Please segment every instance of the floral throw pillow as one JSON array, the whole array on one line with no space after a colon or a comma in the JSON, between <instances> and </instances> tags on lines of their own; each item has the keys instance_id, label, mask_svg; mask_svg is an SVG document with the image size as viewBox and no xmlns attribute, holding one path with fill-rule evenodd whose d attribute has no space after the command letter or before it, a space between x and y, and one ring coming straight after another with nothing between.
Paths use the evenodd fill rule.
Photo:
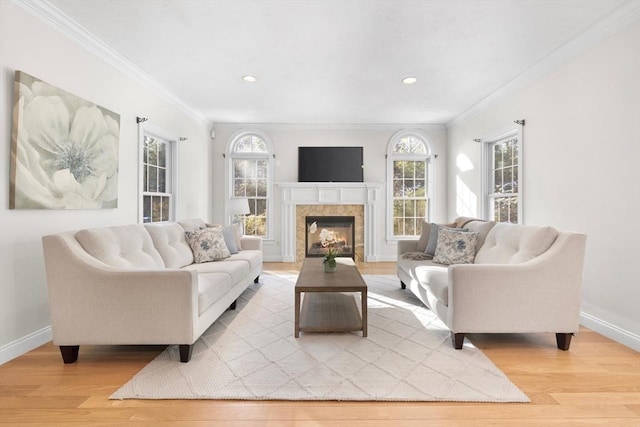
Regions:
<instances>
[{"instance_id":1,"label":"floral throw pillow","mask_svg":"<svg viewBox=\"0 0 640 427\"><path fill-rule=\"evenodd\" d=\"M184 232L194 255L194 263L201 263L225 259L231 255L229 250L225 242L223 233L221 228L205 228L198 230Z\"/></svg>"},{"instance_id":2,"label":"floral throw pillow","mask_svg":"<svg viewBox=\"0 0 640 427\"><path fill-rule=\"evenodd\" d=\"M476 252L476 246L479 232L469 232L441 227L438 231L438 239L433 260L433 262L447 265L452 264L466 264L473 263Z\"/></svg>"}]
</instances>

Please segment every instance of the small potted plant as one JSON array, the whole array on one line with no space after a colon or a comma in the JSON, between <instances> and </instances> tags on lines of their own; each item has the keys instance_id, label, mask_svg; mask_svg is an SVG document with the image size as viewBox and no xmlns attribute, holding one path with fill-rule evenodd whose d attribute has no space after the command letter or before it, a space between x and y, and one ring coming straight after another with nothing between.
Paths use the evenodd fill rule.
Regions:
<instances>
[{"instance_id":1,"label":"small potted plant","mask_svg":"<svg viewBox=\"0 0 640 427\"><path fill-rule=\"evenodd\" d=\"M334 272L337 265L336 258L338 255L338 250L330 246L324 256L323 262L324 272Z\"/></svg>"}]
</instances>

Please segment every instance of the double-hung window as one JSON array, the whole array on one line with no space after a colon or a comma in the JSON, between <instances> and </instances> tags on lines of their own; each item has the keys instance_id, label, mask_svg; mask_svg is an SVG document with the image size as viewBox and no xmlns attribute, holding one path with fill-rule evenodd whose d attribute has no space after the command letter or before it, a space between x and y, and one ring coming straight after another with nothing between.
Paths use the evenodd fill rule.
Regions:
<instances>
[{"instance_id":1,"label":"double-hung window","mask_svg":"<svg viewBox=\"0 0 640 427\"><path fill-rule=\"evenodd\" d=\"M485 218L498 222L522 223L522 131L516 128L501 132L492 137L486 137L481 140L483 145L485 171L483 181L484 204L483 209Z\"/></svg>"},{"instance_id":2,"label":"double-hung window","mask_svg":"<svg viewBox=\"0 0 640 427\"><path fill-rule=\"evenodd\" d=\"M141 197L140 221L146 223L174 220L175 197L174 191L175 185L175 164L174 166L176 144L174 139L168 137L160 132L151 131L147 125L141 132L141 175L140 179Z\"/></svg>"},{"instance_id":3,"label":"double-hung window","mask_svg":"<svg viewBox=\"0 0 640 427\"><path fill-rule=\"evenodd\" d=\"M430 150L425 136L420 133L412 131L401 131L392 137L388 146L387 161L387 167L388 197L390 201L388 211L387 235L391 239L419 236L421 232L423 221L429 218L430 207L430 189L432 172Z\"/></svg>"},{"instance_id":4,"label":"double-hung window","mask_svg":"<svg viewBox=\"0 0 640 427\"><path fill-rule=\"evenodd\" d=\"M271 163L272 155L269 141L263 133L254 131L240 133L231 139L230 146L229 166L230 172L230 189L229 198L247 198L249 206L249 214L238 218L244 222L244 234L265 237L269 237L270 210L269 199L271 184Z\"/></svg>"}]
</instances>

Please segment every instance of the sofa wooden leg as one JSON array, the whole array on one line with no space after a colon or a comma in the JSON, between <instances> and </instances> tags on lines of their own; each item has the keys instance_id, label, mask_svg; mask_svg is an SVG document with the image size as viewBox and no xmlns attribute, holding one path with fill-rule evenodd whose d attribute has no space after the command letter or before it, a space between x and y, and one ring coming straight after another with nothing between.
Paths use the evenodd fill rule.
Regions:
<instances>
[{"instance_id":1,"label":"sofa wooden leg","mask_svg":"<svg viewBox=\"0 0 640 427\"><path fill-rule=\"evenodd\" d=\"M259 283L259 276L258 276L254 279L254 283L257 283L255 284Z\"/></svg>"},{"instance_id":2,"label":"sofa wooden leg","mask_svg":"<svg viewBox=\"0 0 640 427\"><path fill-rule=\"evenodd\" d=\"M190 361L192 353L193 345L179 345L180 360L182 363L186 363Z\"/></svg>"},{"instance_id":3,"label":"sofa wooden leg","mask_svg":"<svg viewBox=\"0 0 640 427\"><path fill-rule=\"evenodd\" d=\"M60 346L60 350L64 363L67 364L73 363L77 361L79 352L79 344L74 346Z\"/></svg>"},{"instance_id":4,"label":"sofa wooden leg","mask_svg":"<svg viewBox=\"0 0 640 427\"><path fill-rule=\"evenodd\" d=\"M451 332L451 336L452 342L454 349L455 349L459 350L463 348L464 339L465 335L464 333L455 333Z\"/></svg>"},{"instance_id":5,"label":"sofa wooden leg","mask_svg":"<svg viewBox=\"0 0 640 427\"><path fill-rule=\"evenodd\" d=\"M236 304L237 300L234 300L229 307L229 310L235 310L236 308Z\"/></svg>"},{"instance_id":6,"label":"sofa wooden leg","mask_svg":"<svg viewBox=\"0 0 640 427\"><path fill-rule=\"evenodd\" d=\"M565 351L569 350L570 345L573 334L571 333L556 333L557 348L561 350Z\"/></svg>"},{"instance_id":7,"label":"sofa wooden leg","mask_svg":"<svg viewBox=\"0 0 640 427\"><path fill-rule=\"evenodd\" d=\"M401 289L406 289L406 285L405 283L401 281L400 283L401 285Z\"/></svg>"}]
</instances>

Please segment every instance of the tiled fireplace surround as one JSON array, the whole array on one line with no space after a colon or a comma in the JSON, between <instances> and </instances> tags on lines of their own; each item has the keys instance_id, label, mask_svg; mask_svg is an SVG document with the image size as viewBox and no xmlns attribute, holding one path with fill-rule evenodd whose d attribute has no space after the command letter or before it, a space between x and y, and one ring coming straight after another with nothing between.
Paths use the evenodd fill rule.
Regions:
<instances>
[{"instance_id":1,"label":"tiled fireplace surround","mask_svg":"<svg viewBox=\"0 0 640 427\"><path fill-rule=\"evenodd\" d=\"M375 262L376 230L375 208L379 200L380 184L376 183L279 183L281 202L282 258L283 262L300 262L304 259L305 247L305 216L355 216L355 249L356 261Z\"/></svg>"}]
</instances>

